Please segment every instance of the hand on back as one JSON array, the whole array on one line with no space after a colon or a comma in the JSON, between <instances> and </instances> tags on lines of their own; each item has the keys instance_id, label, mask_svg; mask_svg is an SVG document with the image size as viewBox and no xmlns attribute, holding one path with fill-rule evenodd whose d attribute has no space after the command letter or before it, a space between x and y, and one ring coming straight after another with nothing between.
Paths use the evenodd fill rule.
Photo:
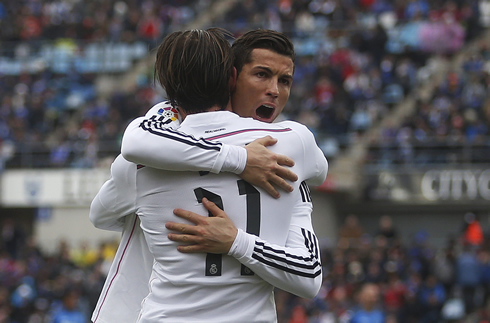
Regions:
<instances>
[{"instance_id":1,"label":"hand on back","mask_svg":"<svg viewBox=\"0 0 490 323\"><path fill-rule=\"evenodd\" d=\"M281 194L277 191L276 186L287 192L291 192L294 188L286 181L297 181L297 175L285 166L291 167L294 166L294 161L286 156L271 152L267 147L275 144L278 141L270 136L257 139L246 146L247 154L247 163L245 169L239 176L246 181L255 186L262 188L275 198L279 198Z\"/></svg>"}]
</instances>

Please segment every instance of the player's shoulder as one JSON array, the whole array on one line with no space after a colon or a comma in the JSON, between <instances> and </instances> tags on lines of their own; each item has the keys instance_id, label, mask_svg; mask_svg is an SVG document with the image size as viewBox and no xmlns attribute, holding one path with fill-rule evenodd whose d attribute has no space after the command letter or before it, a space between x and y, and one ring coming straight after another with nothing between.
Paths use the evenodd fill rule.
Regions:
<instances>
[{"instance_id":1,"label":"player's shoulder","mask_svg":"<svg viewBox=\"0 0 490 323\"><path fill-rule=\"evenodd\" d=\"M299 136L306 139L307 138L313 138L314 136L313 134L308 127L298 122L289 120L284 120L286 121L281 121L273 124L279 127L287 129L290 129Z\"/></svg>"},{"instance_id":2,"label":"player's shoulder","mask_svg":"<svg viewBox=\"0 0 490 323\"><path fill-rule=\"evenodd\" d=\"M157 121L167 123L173 122L179 125L182 119L178 110L178 109L171 104L170 101L164 101L158 103L151 108L149 110L145 115L145 119L154 119Z\"/></svg>"},{"instance_id":3,"label":"player's shoulder","mask_svg":"<svg viewBox=\"0 0 490 323\"><path fill-rule=\"evenodd\" d=\"M122 155L123 154L119 154L114 160L113 165L125 165L132 164L132 163L125 159Z\"/></svg>"},{"instance_id":4,"label":"player's shoulder","mask_svg":"<svg viewBox=\"0 0 490 323\"><path fill-rule=\"evenodd\" d=\"M111 171L113 173L119 173L123 174L136 171L137 167L135 164L125 159L122 155L123 154L119 154L115 159L113 163L112 162Z\"/></svg>"}]
</instances>

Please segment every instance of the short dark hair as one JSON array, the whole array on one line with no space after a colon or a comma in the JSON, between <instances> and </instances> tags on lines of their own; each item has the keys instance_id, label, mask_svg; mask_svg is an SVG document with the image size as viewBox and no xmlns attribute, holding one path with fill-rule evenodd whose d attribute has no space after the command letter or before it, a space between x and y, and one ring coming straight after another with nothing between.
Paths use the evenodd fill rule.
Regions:
<instances>
[{"instance_id":1,"label":"short dark hair","mask_svg":"<svg viewBox=\"0 0 490 323\"><path fill-rule=\"evenodd\" d=\"M294 64L295 56L294 46L290 39L284 34L273 30L257 29L246 32L237 38L232 45L232 50L234 57L234 65L238 73L240 73L244 65L251 62L251 53L253 50L258 48L270 50L278 54L290 57Z\"/></svg>"},{"instance_id":2,"label":"short dark hair","mask_svg":"<svg viewBox=\"0 0 490 323\"><path fill-rule=\"evenodd\" d=\"M230 96L229 83L233 66L233 57L231 51L231 45L227 38L232 38L231 34L222 28L211 28L206 30L197 29L173 32L164 39L157 51L155 67L155 74L156 78L167 94L168 98L173 105L181 107L185 112L190 113L204 112L216 105L223 109L227 106Z\"/></svg>"}]
</instances>

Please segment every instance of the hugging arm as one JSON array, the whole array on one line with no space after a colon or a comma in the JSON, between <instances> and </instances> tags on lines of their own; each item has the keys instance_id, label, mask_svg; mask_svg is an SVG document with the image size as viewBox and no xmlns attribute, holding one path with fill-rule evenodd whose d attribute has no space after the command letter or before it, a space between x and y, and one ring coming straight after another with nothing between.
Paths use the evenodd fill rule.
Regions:
<instances>
[{"instance_id":1,"label":"hugging arm","mask_svg":"<svg viewBox=\"0 0 490 323\"><path fill-rule=\"evenodd\" d=\"M296 199L291 214L284 215L284 220L290 219L289 229L287 239L284 245L273 244L258 237L238 229L223 211L213 203L203 199L203 204L215 216L211 217L201 216L195 213L179 209L174 210L175 214L193 223L195 225L171 222L167 223L166 228L173 231L168 239L185 244L179 246L178 250L182 252L198 252L225 253L236 258L240 262L266 281L274 286L295 294L302 297L311 298L317 294L321 286L323 277L318 240L314 233L311 220L312 206L309 188L306 182L302 182L291 198ZM321 184L325 180L328 168L328 164L322 152L317 146L312 133L305 127L296 123L289 124L297 130L297 138L301 144L294 145L295 155L301 163L298 172L302 178L311 180L313 184Z\"/></svg>"},{"instance_id":2,"label":"hugging arm","mask_svg":"<svg viewBox=\"0 0 490 323\"><path fill-rule=\"evenodd\" d=\"M229 254L233 256L239 261L253 271L263 279L276 287L305 298L312 298L316 296L320 289L323 279L319 245L318 240L312 229L305 220L309 218L309 214L297 214L292 216L297 218L290 226L287 241L285 246L275 245L270 243L255 236L239 230L236 241L237 248L233 246ZM303 221L299 220L303 217Z\"/></svg>"},{"instance_id":3,"label":"hugging arm","mask_svg":"<svg viewBox=\"0 0 490 323\"><path fill-rule=\"evenodd\" d=\"M157 115L148 115L135 119L128 126L123 136L121 152L125 159L134 163L165 170L176 171L208 171L213 173L226 172L233 172L252 184L262 188L275 198L280 196L276 186L290 193L292 187L286 180L293 181L297 180L297 176L291 170L283 166L294 166L294 161L286 156L273 153L265 147L275 144L276 140L269 136L256 140L245 147L230 145L191 136L179 131L176 121L169 122L169 120Z\"/></svg>"},{"instance_id":4,"label":"hugging arm","mask_svg":"<svg viewBox=\"0 0 490 323\"><path fill-rule=\"evenodd\" d=\"M227 215L212 202L203 199L204 206L213 213L214 217L205 217L189 211L178 209L173 213L193 223L196 225L168 222L165 227L175 232L169 234L169 239L187 244L177 247L180 252L200 252L223 253L234 257L240 262L271 285L305 298L313 298L318 292L321 286L323 277L318 241L313 231L311 223L311 202L301 202L294 208L289 229L287 240L284 246L270 243L256 236L237 229Z\"/></svg>"},{"instance_id":5,"label":"hugging arm","mask_svg":"<svg viewBox=\"0 0 490 323\"><path fill-rule=\"evenodd\" d=\"M111 322L136 322L141 308L141 302L149 292L148 285L154 259L148 247L142 230L139 225L140 221L136 213L135 199L136 193L136 165L125 160L120 154L111 166L111 177L101 188L91 204L89 217L95 227L107 230L122 231L119 245L106 278L97 303L92 315L92 322L96 323Z\"/></svg>"},{"instance_id":6,"label":"hugging arm","mask_svg":"<svg viewBox=\"0 0 490 323\"><path fill-rule=\"evenodd\" d=\"M135 183L136 165L125 161L120 154L111 165L111 178L105 182L91 203L89 217L94 226L100 229L115 231L122 231L124 226L126 215L135 213Z\"/></svg>"}]
</instances>

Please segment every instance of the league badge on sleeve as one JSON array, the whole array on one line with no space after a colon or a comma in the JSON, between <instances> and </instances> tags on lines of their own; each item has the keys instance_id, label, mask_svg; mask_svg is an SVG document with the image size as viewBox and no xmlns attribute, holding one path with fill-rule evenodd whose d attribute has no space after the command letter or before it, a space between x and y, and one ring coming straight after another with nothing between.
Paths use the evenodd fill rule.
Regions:
<instances>
[{"instance_id":1,"label":"league badge on sleeve","mask_svg":"<svg viewBox=\"0 0 490 323\"><path fill-rule=\"evenodd\" d=\"M180 125L181 119L178 109L172 106L169 101L165 101L157 104L150 109L145 116L145 120L141 122L145 127L150 128L175 128Z\"/></svg>"},{"instance_id":2,"label":"league badge on sleeve","mask_svg":"<svg viewBox=\"0 0 490 323\"><path fill-rule=\"evenodd\" d=\"M173 107L169 106L161 108L160 108L157 113L161 116L163 117L162 121L166 119L171 119L169 120L173 121L179 120L179 114L177 109Z\"/></svg>"}]
</instances>

